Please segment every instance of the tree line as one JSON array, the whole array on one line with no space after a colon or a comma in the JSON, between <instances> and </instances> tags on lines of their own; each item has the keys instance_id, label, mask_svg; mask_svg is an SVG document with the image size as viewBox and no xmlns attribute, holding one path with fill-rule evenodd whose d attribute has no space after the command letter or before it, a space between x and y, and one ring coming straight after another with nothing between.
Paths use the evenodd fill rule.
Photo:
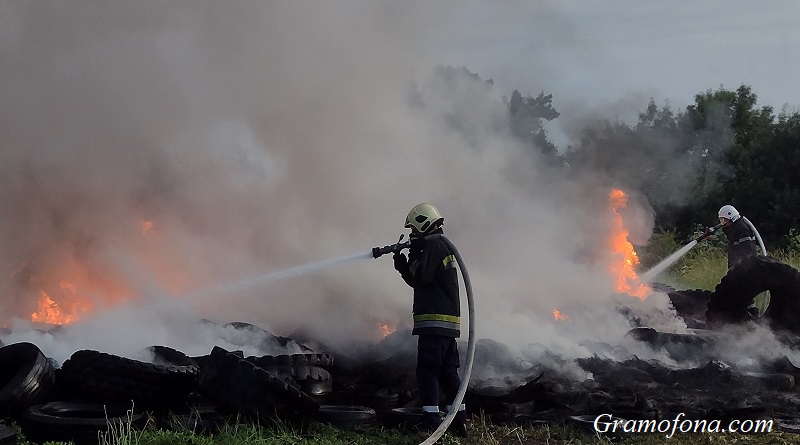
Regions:
<instances>
[{"instance_id":1,"label":"tree line","mask_svg":"<svg viewBox=\"0 0 800 445\"><path fill-rule=\"evenodd\" d=\"M795 231L800 211L800 113L783 110L776 115L771 106L757 106L757 95L745 84L734 90L722 88L696 93L693 104L675 113L668 104L659 107L652 98L638 116L638 122L631 125L615 119L599 119L583 126L575 143L567 147L557 147L548 138L544 123L558 118L560 114L552 105L552 95L524 96L516 89L507 100L511 133L569 175L598 175L615 186L637 190L645 195L655 211L657 232L673 231L679 238L686 239L696 233L699 225L717 224L717 211L723 204L732 204L756 225L769 250L797 245L798 237Z\"/></svg>"}]
</instances>

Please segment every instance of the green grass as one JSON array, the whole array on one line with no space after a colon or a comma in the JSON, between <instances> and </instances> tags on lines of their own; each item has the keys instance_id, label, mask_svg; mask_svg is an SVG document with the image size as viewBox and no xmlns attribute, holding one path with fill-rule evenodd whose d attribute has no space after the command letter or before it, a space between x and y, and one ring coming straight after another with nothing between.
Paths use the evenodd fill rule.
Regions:
<instances>
[{"instance_id":1,"label":"green grass","mask_svg":"<svg viewBox=\"0 0 800 445\"><path fill-rule=\"evenodd\" d=\"M183 430L158 430L150 428L142 431L127 430L132 434L118 430L100 440L102 445L368 445L373 444L396 445L416 445L427 437L416 433L409 433L392 429L378 428L363 432L340 431L332 427L314 423L307 432L301 433L288 427L274 427L268 428L251 424L233 423L223 427L219 433L212 435L199 435ZM645 445L668 443L679 445L735 444L739 445L771 444L800 445L800 435L778 432L751 435L731 434L676 434L669 438L657 433L640 435L611 440L606 437L587 433L565 426L543 426L529 427L493 425L475 416L469 424L470 437L462 439L446 435L437 442L443 445L543 445L547 444L580 445L598 444ZM21 439L18 444L25 445L29 443ZM63 444L59 442L49 442L50 445Z\"/></svg>"},{"instance_id":2,"label":"green grass","mask_svg":"<svg viewBox=\"0 0 800 445\"><path fill-rule=\"evenodd\" d=\"M724 235L719 234L710 241L706 240L699 243L682 258L657 277L655 281L671 285L677 289L702 289L713 290L727 272L727 259L725 239ZM655 235L647 246L637 248L640 260L640 271L644 271L653 266L687 243L676 240L674 233L667 232L662 234ZM800 248L777 250L768 254L800 270Z\"/></svg>"}]
</instances>

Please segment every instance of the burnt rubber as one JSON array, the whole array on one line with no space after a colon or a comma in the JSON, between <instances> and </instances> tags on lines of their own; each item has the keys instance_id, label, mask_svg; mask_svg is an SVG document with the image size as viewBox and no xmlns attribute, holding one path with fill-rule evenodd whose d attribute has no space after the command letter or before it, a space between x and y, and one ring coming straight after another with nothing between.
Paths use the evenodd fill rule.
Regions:
<instances>
[{"instance_id":1,"label":"burnt rubber","mask_svg":"<svg viewBox=\"0 0 800 445\"><path fill-rule=\"evenodd\" d=\"M146 422L146 418L144 414L122 405L107 405L95 403L50 402L29 407L23 412L20 421L23 432L28 439L36 442L57 441L84 443L97 443L98 437L98 432L107 432L110 424L117 428L130 423L133 428L142 428Z\"/></svg>"},{"instance_id":2,"label":"burnt rubber","mask_svg":"<svg viewBox=\"0 0 800 445\"><path fill-rule=\"evenodd\" d=\"M198 382L201 392L215 401L217 405L226 410L241 414L249 418L264 419L273 419L276 415L280 417L282 413L294 420L303 420L316 414L319 405L314 399L286 381L274 376L267 371L219 347L215 346L201 371Z\"/></svg>"},{"instance_id":3,"label":"burnt rubber","mask_svg":"<svg viewBox=\"0 0 800 445\"><path fill-rule=\"evenodd\" d=\"M253 356L246 358L250 361L260 367L265 368L279 366L316 366L324 368L329 368L333 366L334 362L333 355L322 353L307 352L305 353L274 355L266 355L258 357Z\"/></svg>"},{"instance_id":4,"label":"burnt rubber","mask_svg":"<svg viewBox=\"0 0 800 445\"><path fill-rule=\"evenodd\" d=\"M374 425L377 419L377 414L374 409L364 406L326 405L321 405L315 419L320 422L327 423L341 430L352 431L368 429Z\"/></svg>"},{"instance_id":5,"label":"burnt rubber","mask_svg":"<svg viewBox=\"0 0 800 445\"><path fill-rule=\"evenodd\" d=\"M389 411L399 406L399 394L396 392L392 392L384 390L377 391L361 390L347 390L341 391L336 394L343 402L353 405L367 406L374 409L378 413L379 417L387 415Z\"/></svg>"},{"instance_id":6,"label":"burnt rubber","mask_svg":"<svg viewBox=\"0 0 800 445\"><path fill-rule=\"evenodd\" d=\"M62 366L59 372L59 387L72 389L69 393L75 400L95 402L127 404L133 401L137 407L145 408L162 409L181 402L195 389L199 368L193 360L181 352L164 346L152 346L147 349L153 356L153 363L145 362L92 350L80 350L75 352Z\"/></svg>"},{"instance_id":7,"label":"burnt rubber","mask_svg":"<svg viewBox=\"0 0 800 445\"><path fill-rule=\"evenodd\" d=\"M686 290L668 292L667 294L677 314L682 317L691 317L704 318L708 305L714 294L714 291L702 289L692 289Z\"/></svg>"},{"instance_id":8,"label":"burnt rubber","mask_svg":"<svg viewBox=\"0 0 800 445\"><path fill-rule=\"evenodd\" d=\"M319 366L301 365L275 365L269 360L264 360L265 357L274 358L273 356L267 356L257 357L251 356L244 359L249 362L268 372L275 377L284 381L310 395L315 396L321 396L330 394L333 390L333 383L331 374L325 369Z\"/></svg>"},{"instance_id":9,"label":"burnt rubber","mask_svg":"<svg viewBox=\"0 0 800 445\"><path fill-rule=\"evenodd\" d=\"M17 435L16 431L12 428L4 424L0 424L0 445L13 445L17 444Z\"/></svg>"},{"instance_id":10,"label":"burnt rubber","mask_svg":"<svg viewBox=\"0 0 800 445\"><path fill-rule=\"evenodd\" d=\"M390 424L397 426L402 429L410 430L414 430L422 427L425 423L424 413L422 407L400 407L398 408L394 408L389 411L388 418Z\"/></svg>"},{"instance_id":11,"label":"burnt rubber","mask_svg":"<svg viewBox=\"0 0 800 445\"><path fill-rule=\"evenodd\" d=\"M770 291L771 299L770 304L763 317L776 329L800 334L800 326L796 321L800 315L800 271L774 258L765 256L756 256L745 259L729 271L715 288L714 293L708 304L707 319L712 322L740 322L748 319L747 308L755 296L764 291Z\"/></svg>"},{"instance_id":12,"label":"burnt rubber","mask_svg":"<svg viewBox=\"0 0 800 445\"><path fill-rule=\"evenodd\" d=\"M55 385L55 373L52 364L37 346L31 343L23 342L0 347L0 416L12 415L17 414L27 407L43 402L52 392Z\"/></svg>"}]
</instances>

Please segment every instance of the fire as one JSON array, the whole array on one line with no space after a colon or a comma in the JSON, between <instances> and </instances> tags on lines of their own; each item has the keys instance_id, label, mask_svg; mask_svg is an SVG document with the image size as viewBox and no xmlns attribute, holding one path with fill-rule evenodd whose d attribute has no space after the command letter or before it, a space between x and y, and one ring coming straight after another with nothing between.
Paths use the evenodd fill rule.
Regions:
<instances>
[{"instance_id":1,"label":"fire","mask_svg":"<svg viewBox=\"0 0 800 445\"><path fill-rule=\"evenodd\" d=\"M569 320L569 317L561 312L556 308L555 307L552 313L556 321L564 321Z\"/></svg>"},{"instance_id":2,"label":"fire","mask_svg":"<svg viewBox=\"0 0 800 445\"><path fill-rule=\"evenodd\" d=\"M392 328L387 324L378 323L377 325L380 332L382 338L386 338L386 337L394 332L395 332L396 328Z\"/></svg>"},{"instance_id":3,"label":"fire","mask_svg":"<svg viewBox=\"0 0 800 445\"><path fill-rule=\"evenodd\" d=\"M111 306L117 303L128 300L132 297L132 290L116 275L101 267L92 266L75 258L62 258L31 278L29 283L33 289L37 289L35 311L29 312L31 321L52 324L69 324L77 321L100 306Z\"/></svg>"},{"instance_id":4,"label":"fire","mask_svg":"<svg viewBox=\"0 0 800 445\"><path fill-rule=\"evenodd\" d=\"M155 235L155 226L153 221L149 220L141 220L139 223L140 228L143 236L148 237Z\"/></svg>"},{"instance_id":5,"label":"fire","mask_svg":"<svg viewBox=\"0 0 800 445\"><path fill-rule=\"evenodd\" d=\"M611 270L616 277L616 291L634 296L644 300L651 292L649 287L641 283L634 269L639 263L639 259L632 245L628 240L629 231L624 227L622 217L618 210L627 207L628 196L621 190L613 189L609 196L612 209L615 216L613 230L609 243L618 260L611 264Z\"/></svg>"},{"instance_id":6,"label":"fire","mask_svg":"<svg viewBox=\"0 0 800 445\"><path fill-rule=\"evenodd\" d=\"M37 322L62 325L71 323L77 320L81 314L88 308L84 303L76 302L70 305L68 309L64 309L49 296L45 290L41 290L40 293L37 312L31 313L31 320ZM60 286L62 290L74 294L75 290L74 284L69 282L62 282Z\"/></svg>"}]
</instances>

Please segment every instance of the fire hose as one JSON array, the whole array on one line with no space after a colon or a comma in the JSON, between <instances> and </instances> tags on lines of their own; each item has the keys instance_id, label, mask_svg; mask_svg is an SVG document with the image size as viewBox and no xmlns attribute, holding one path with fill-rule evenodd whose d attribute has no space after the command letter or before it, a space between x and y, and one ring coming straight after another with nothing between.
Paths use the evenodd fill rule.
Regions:
<instances>
[{"instance_id":1,"label":"fire hose","mask_svg":"<svg viewBox=\"0 0 800 445\"><path fill-rule=\"evenodd\" d=\"M475 315L472 289L468 272L458 250L448 238L442 234L429 235L427 238L439 237L446 243L455 256L457 264L463 279L466 291L469 315L468 340L467 352L464 373L461 379L461 384L458 390L454 401L438 428L424 441L418 445L432 445L442 436L456 415L467 390L472 368L475 350ZM403 237L402 235L398 243L382 247L377 247L372 249L373 258L377 258L385 254L398 252L403 249L410 247L410 242L401 242Z\"/></svg>"},{"instance_id":2,"label":"fire hose","mask_svg":"<svg viewBox=\"0 0 800 445\"><path fill-rule=\"evenodd\" d=\"M754 297L753 304L758 311L758 318L764 315L771 301L771 296L768 290ZM750 227L759 243L759 247L760 247L763 255L767 257L767 252L764 243L760 234L752 223L745 216L741 216L744 222Z\"/></svg>"}]
</instances>

